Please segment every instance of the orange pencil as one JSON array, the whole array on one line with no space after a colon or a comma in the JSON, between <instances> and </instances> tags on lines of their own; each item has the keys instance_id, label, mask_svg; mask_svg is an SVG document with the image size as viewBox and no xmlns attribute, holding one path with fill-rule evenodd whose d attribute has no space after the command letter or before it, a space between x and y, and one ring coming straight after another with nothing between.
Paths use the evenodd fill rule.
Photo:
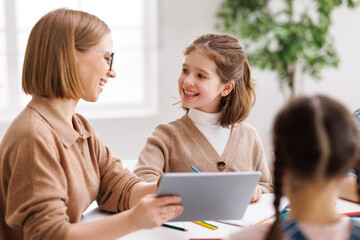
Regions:
<instances>
[{"instance_id":1,"label":"orange pencil","mask_svg":"<svg viewBox=\"0 0 360 240\"><path fill-rule=\"evenodd\" d=\"M266 222L267 221L275 217L275 215L273 215L269 217L255 224L255 225Z\"/></svg>"},{"instance_id":2,"label":"orange pencil","mask_svg":"<svg viewBox=\"0 0 360 240\"><path fill-rule=\"evenodd\" d=\"M355 211L357 212L353 212L341 213L340 215L344 216L355 215L360 215L360 211Z\"/></svg>"}]
</instances>

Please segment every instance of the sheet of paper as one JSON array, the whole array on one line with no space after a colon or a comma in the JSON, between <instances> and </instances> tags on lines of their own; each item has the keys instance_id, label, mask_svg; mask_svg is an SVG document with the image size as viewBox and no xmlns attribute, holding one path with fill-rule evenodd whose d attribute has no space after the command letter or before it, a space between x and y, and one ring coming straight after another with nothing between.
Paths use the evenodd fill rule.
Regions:
<instances>
[{"instance_id":1,"label":"sheet of paper","mask_svg":"<svg viewBox=\"0 0 360 240\"><path fill-rule=\"evenodd\" d=\"M275 211L273 205L274 195L272 194L263 194L261 200L258 202L249 204L243 218L239 220L230 220L222 221L229 223L236 224L240 226L248 226L253 225L257 223L274 215ZM279 210L280 208L280 210L287 206L289 202L289 200L285 197L283 197L280 202Z\"/></svg>"}]
</instances>

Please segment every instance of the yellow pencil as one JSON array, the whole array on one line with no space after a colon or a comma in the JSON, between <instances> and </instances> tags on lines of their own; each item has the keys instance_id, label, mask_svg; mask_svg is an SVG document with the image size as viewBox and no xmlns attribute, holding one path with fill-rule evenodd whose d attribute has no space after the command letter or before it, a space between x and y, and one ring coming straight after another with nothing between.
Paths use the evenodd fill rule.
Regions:
<instances>
[{"instance_id":1,"label":"yellow pencil","mask_svg":"<svg viewBox=\"0 0 360 240\"><path fill-rule=\"evenodd\" d=\"M280 216L287 212L290 205L290 203L288 203L284 208L280 210ZM255 224L255 225L266 222L266 221L270 220L270 219L275 217L275 215L271 216Z\"/></svg>"},{"instance_id":2,"label":"yellow pencil","mask_svg":"<svg viewBox=\"0 0 360 240\"><path fill-rule=\"evenodd\" d=\"M210 229L212 230L216 230L218 228L214 226L201 221L194 221L193 223L197 224Z\"/></svg>"},{"instance_id":3,"label":"yellow pencil","mask_svg":"<svg viewBox=\"0 0 360 240\"><path fill-rule=\"evenodd\" d=\"M216 228L217 230L218 227L214 225L204 221L200 221L206 224Z\"/></svg>"},{"instance_id":4,"label":"yellow pencil","mask_svg":"<svg viewBox=\"0 0 360 240\"><path fill-rule=\"evenodd\" d=\"M275 217L275 215L271 216L255 224L255 225L266 222L266 221L270 220L270 219Z\"/></svg>"}]
</instances>

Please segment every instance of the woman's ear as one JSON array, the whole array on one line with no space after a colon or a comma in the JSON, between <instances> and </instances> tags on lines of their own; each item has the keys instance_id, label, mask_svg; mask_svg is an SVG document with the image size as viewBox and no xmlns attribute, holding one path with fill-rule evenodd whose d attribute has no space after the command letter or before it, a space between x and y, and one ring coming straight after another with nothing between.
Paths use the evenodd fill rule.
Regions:
<instances>
[{"instance_id":1,"label":"woman's ear","mask_svg":"<svg viewBox=\"0 0 360 240\"><path fill-rule=\"evenodd\" d=\"M235 83L232 79L231 81L227 82L224 87L220 94L221 94L222 97L224 97L228 95L233 89L235 85Z\"/></svg>"}]
</instances>

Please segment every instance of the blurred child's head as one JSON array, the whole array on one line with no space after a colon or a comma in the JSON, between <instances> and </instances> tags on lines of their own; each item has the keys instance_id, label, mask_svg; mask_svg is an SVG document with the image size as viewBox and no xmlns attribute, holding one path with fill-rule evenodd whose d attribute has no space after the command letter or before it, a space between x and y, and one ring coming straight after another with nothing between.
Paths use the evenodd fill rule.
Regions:
<instances>
[{"instance_id":1,"label":"blurred child's head","mask_svg":"<svg viewBox=\"0 0 360 240\"><path fill-rule=\"evenodd\" d=\"M312 97L300 97L289 102L278 114L275 120L273 128L273 141L275 153L275 159L280 167L288 170L295 176L305 181L311 182L325 180L344 176L353 167L356 160L358 148L358 130L350 113L343 105L328 97L319 95Z\"/></svg>"},{"instance_id":2,"label":"blurred child's head","mask_svg":"<svg viewBox=\"0 0 360 240\"><path fill-rule=\"evenodd\" d=\"M274 170L274 188L275 198L274 205L276 209L277 220L279 216L278 206L282 195L283 185L288 185L292 192L298 191L303 188L319 183L334 182L341 182L342 178L358 163L358 148L359 140L358 131L350 112L340 103L326 96L317 95L312 97L300 97L289 101L280 111L277 115L273 127L273 142L275 155ZM267 239L279 239L280 232L277 226L278 221L276 221L271 230ZM282 181L285 172L292 176L291 181L284 183Z\"/></svg>"},{"instance_id":3,"label":"blurred child's head","mask_svg":"<svg viewBox=\"0 0 360 240\"><path fill-rule=\"evenodd\" d=\"M255 93L252 81L250 68L245 54L237 39L229 35L221 34L205 34L194 40L192 44L186 48L184 53L185 57L185 62L183 66L183 70L179 78L179 89L182 100L183 107L187 109L192 107L191 103L200 99L202 94L197 87L197 83L202 84L206 83L207 72L210 72L210 76L212 80L219 79L217 84L207 87L207 91L215 91L212 104L216 104L216 112L221 112L221 116L219 120L220 124L225 127L232 125L245 119L248 115L255 100ZM189 86L185 86L185 78L194 72L193 78L190 81ZM209 61L205 65L205 69L199 69L200 61L203 62ZM184 100L184 96L189 98ZM199 108L199 110L204 110L205 109Z\"/></svg>"}]
</instances>

